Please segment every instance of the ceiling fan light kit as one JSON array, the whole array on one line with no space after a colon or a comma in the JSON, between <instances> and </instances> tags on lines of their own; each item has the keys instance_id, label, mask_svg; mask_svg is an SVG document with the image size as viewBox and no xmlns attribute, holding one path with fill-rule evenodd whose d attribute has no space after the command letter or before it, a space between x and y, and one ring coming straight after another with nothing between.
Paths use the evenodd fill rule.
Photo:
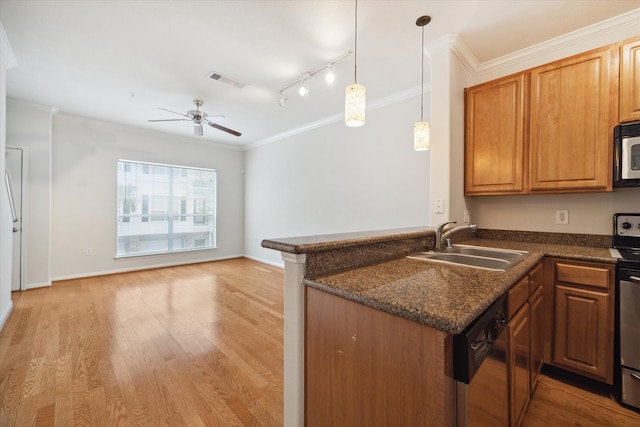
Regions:
<instances>
[{"instance_id":1,"label":"ceiling fan light kit","mask_svg":"<svg viewBox=\"0 0 640 427\"><path fill-rule=\"evenodd\" d=\"M220 125L214 122L218 119L220 121L226 121L226 117L222 116L209 116L199 108L203 105L203 100L195 99L193 101L196 106L196 110L190 110L185 114L158 107L158 109L182 116L184 117L180 119L161 119L149 120L149 122L183 121L191 121L194 125L194 136L203 136L203 123L208 125L214 128L238 137L241 136L241 133L232 129Z\"/></svg>"}]
</instances>

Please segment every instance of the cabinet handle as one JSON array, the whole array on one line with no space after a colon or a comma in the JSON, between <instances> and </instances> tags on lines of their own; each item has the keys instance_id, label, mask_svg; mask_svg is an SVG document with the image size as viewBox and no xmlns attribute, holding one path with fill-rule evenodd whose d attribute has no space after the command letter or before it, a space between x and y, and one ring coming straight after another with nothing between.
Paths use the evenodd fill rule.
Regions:
<instances>
[{"instance_id":1,"label":"cabinet handle","mask_svg":"<svg viewBox=\"0 0 640 427\"><path fill-rule=\"evenodd\" d=\"M640 277L636 276L629 276L629 280L634 281L632 282L640 283Z\"/></svg>"},{"instance_id":2,"label":"cabinet handle","mask_svg":"<svg viewBox=\"0 0 640 427\"><path fill-rule=\"evenodd\" d=\"M640 375L635 373L631 373L630 376L635 379L639 381L640 381Z\"/></svg>"}]
</instances>

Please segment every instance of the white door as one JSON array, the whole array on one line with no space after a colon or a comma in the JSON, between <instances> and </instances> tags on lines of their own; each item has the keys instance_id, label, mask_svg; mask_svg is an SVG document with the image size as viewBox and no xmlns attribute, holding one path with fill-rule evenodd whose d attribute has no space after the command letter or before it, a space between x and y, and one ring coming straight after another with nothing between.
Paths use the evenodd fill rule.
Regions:
<instances>
[{"instance_id":1,"label":"white door","mask_svg":"<svg viewBox=\"0 0 640 427\"><path fill-rule=\"evenodd\" d=\"M23 149L12 148L6 147L6 173L5 180L8 186L8 190L12 204L11 210L13 218L13 239L12 262L12 281L11 290L14 291L22 289L22 274L23 270L22 266L23 262L22 251L22 226L23 172Z\"/></svg>"}]
</instances>

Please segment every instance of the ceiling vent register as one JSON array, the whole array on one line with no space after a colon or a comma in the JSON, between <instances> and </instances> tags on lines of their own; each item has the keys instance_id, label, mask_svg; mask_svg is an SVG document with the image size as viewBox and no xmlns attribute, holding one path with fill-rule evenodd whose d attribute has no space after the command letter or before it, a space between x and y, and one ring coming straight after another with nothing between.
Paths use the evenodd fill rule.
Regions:
<instances>
[{"instance_id":1,"label":"ceiling vent register","mask_svg":"<svg viewBox=\"0 0 640 427\"><path fill-rule=\"evenodd\" d=\"M229 85L238 88L242 89L247 85L235 79L234 79L216 72L212 72L209 76L212 80L215 80Z\"/></svg>"}]
</instances>

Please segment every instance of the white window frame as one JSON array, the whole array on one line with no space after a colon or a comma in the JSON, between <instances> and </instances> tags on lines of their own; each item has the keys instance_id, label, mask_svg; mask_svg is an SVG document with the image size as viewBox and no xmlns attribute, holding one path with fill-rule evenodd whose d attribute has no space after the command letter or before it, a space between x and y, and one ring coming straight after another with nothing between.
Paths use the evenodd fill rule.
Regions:
<instances>
[{"instance_id":1,"label":"white window frame","mask_svg":"<svg viewBox=\"0 0 640 427\"><path fill-rule=\"evenodd\" d=\"M116 258L122 258L183 252L216 249L217 226L217 171L213 169L200 168L118 159L117 164L117 193L116 210L117 214L116 239Z\"/></svg>"}]
</instances>

